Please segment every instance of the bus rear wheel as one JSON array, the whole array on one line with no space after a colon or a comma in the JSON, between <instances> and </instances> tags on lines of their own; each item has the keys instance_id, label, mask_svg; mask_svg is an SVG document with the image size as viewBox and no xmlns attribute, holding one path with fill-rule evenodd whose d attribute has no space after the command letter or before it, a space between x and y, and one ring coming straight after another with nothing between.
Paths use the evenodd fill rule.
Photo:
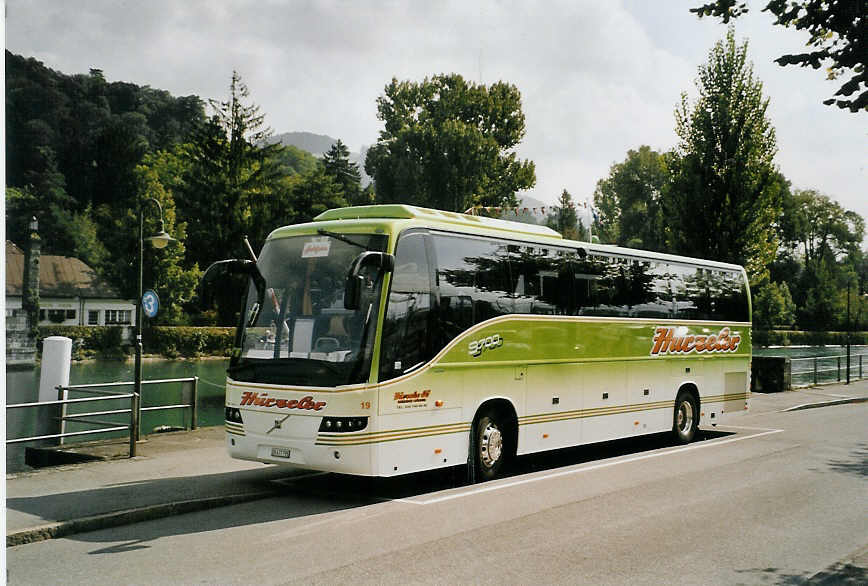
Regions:
<instances>
[{"instance_id":1,"label":"bus rear wheel","mask_svg":"<svg viewBox=\"0 0 868 586\"><path fill-rule=\"evenodd\" d=\"M504 419L495 410L487 410L479 417L474 428L475 451L474 462L480 480L487 481L496 477L510 455L511 450L507 427Z\"/></svg>"},{"instance_id":2,"label":"bus rear wheel","mask_svg":"<svg viewBox=\"0 0 868 586\"><path fill-rule=\"evenodd\" d=\"M673 425L673 434L677 442L684 444L689 443L694 440L698 429L699 411L695 397L689 391L683 390L678 393L675 403L675 407Z\"/></svg>"}]
</instances>

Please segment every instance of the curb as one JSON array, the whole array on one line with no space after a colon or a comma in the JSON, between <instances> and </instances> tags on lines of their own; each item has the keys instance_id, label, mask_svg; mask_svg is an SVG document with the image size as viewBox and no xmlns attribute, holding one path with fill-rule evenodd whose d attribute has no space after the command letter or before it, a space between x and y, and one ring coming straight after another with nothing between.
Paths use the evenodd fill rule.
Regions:
<instances>
[{"instance_id":1,"label":"curb","mask_svg":"<svg viewBox=\"0 0 868 586\"><path fill-rule=\"evenodd\" d=\"M148 506L56 522L7 533L5 546L10 547L87 532L188 513L264 499L276 495L276 491L258 491L260 492L196 499Z\"/></svg>"},{"instance_id":2,"label":"curb","mask_svg":"<svg viewBox=\"0 0 868 586\"><path fill-rule=\"evenodd\" d=\"M850 398L827 401L823 402L809 403L799 405L782 410L781 412L787 412L831 406L846 404L850 404L868 402L868 397L853 397L855 398Z\"/></svg>"}]
</instances>

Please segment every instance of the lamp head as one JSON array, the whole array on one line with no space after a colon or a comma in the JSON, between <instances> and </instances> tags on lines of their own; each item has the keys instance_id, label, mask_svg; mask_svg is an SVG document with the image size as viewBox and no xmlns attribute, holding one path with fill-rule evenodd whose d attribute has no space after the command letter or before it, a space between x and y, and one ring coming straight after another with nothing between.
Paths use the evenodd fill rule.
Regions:
<instances>
[{"instance_id":1,"label":"lamp head","mask_svg":"<svg viewBox=\"0 0 868 586\"><path fill-rule=\"evenodd\" d=\"M171 242L176 242L177 240L171 237L164 229L162 218L160 221L158 233L152 236L145 238L145 240L149 241L154 248L159 249L163 249Z\"/></svg>"}]
</instances>

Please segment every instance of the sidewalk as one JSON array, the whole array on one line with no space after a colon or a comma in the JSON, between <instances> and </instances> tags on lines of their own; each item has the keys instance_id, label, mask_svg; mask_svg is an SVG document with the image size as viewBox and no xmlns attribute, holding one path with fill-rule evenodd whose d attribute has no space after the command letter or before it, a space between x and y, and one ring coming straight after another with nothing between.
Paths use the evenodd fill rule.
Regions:
<instances>
[{"instance_id":1,"label":"sidewalk","mask_svg":"<svg viewBox=\"0 0 868 586\"><path fill-rule=\"evenodd\" d=\"M152 435L138 445L138 457L131 459L118 459L36 470L7 476L7 546L11 546L263 498L276 494L279 488L272 481L294 473L286 468L231 459L227 456L224 445L224 429L220 426L193 431ZM868 401L868 379L848 385L838 384L773 394L751 394L751 413L775 412L796 408L820 407L838 402Z\"/></svg>"},{"instance_id":2,"label":"sidewalk","mask_svg":"<svg viewBox=\"0 0 868 586\"><path fill-rule=\"evenodd\" d=\"M7 546L15 545L199 510L263 498L275 493L276 487L270 480L292 474L285 468L229 458L224 445L225 432L221 426L186 432L151 435L138 444L138 457L115 459L41 469L8 475L6 481ZM114 444L101 451L123 453L123 444Z\"/></svg>"}]
</instances>

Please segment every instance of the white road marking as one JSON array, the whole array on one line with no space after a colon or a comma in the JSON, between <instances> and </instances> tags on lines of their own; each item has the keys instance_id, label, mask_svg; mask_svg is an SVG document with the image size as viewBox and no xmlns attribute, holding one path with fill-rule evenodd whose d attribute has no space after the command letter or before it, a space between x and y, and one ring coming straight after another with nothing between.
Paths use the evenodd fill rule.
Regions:
<instances>
[{"instance_id":1,"label":"white road marking","mask_svg":"<svg viewBox=\"0 0 868 586\"><path fill-rule=\"evenodd\" d=\"M496 481L482 485L477 485L459 493L455 493L422 500L410 498L404 499L394 499L394 502L399 502L418 505L427 505L470 496L564 476L572 475L623 464L675 454L687 451L722 445L748 439L757 438L786 431L782 429L752 428L726 425L730 429L744 429L760 431L759 433L731 438L700 442L686 446L659 452L639 455L578 468L553 472L524 479Z\"/></svg>"}]
</instances>

